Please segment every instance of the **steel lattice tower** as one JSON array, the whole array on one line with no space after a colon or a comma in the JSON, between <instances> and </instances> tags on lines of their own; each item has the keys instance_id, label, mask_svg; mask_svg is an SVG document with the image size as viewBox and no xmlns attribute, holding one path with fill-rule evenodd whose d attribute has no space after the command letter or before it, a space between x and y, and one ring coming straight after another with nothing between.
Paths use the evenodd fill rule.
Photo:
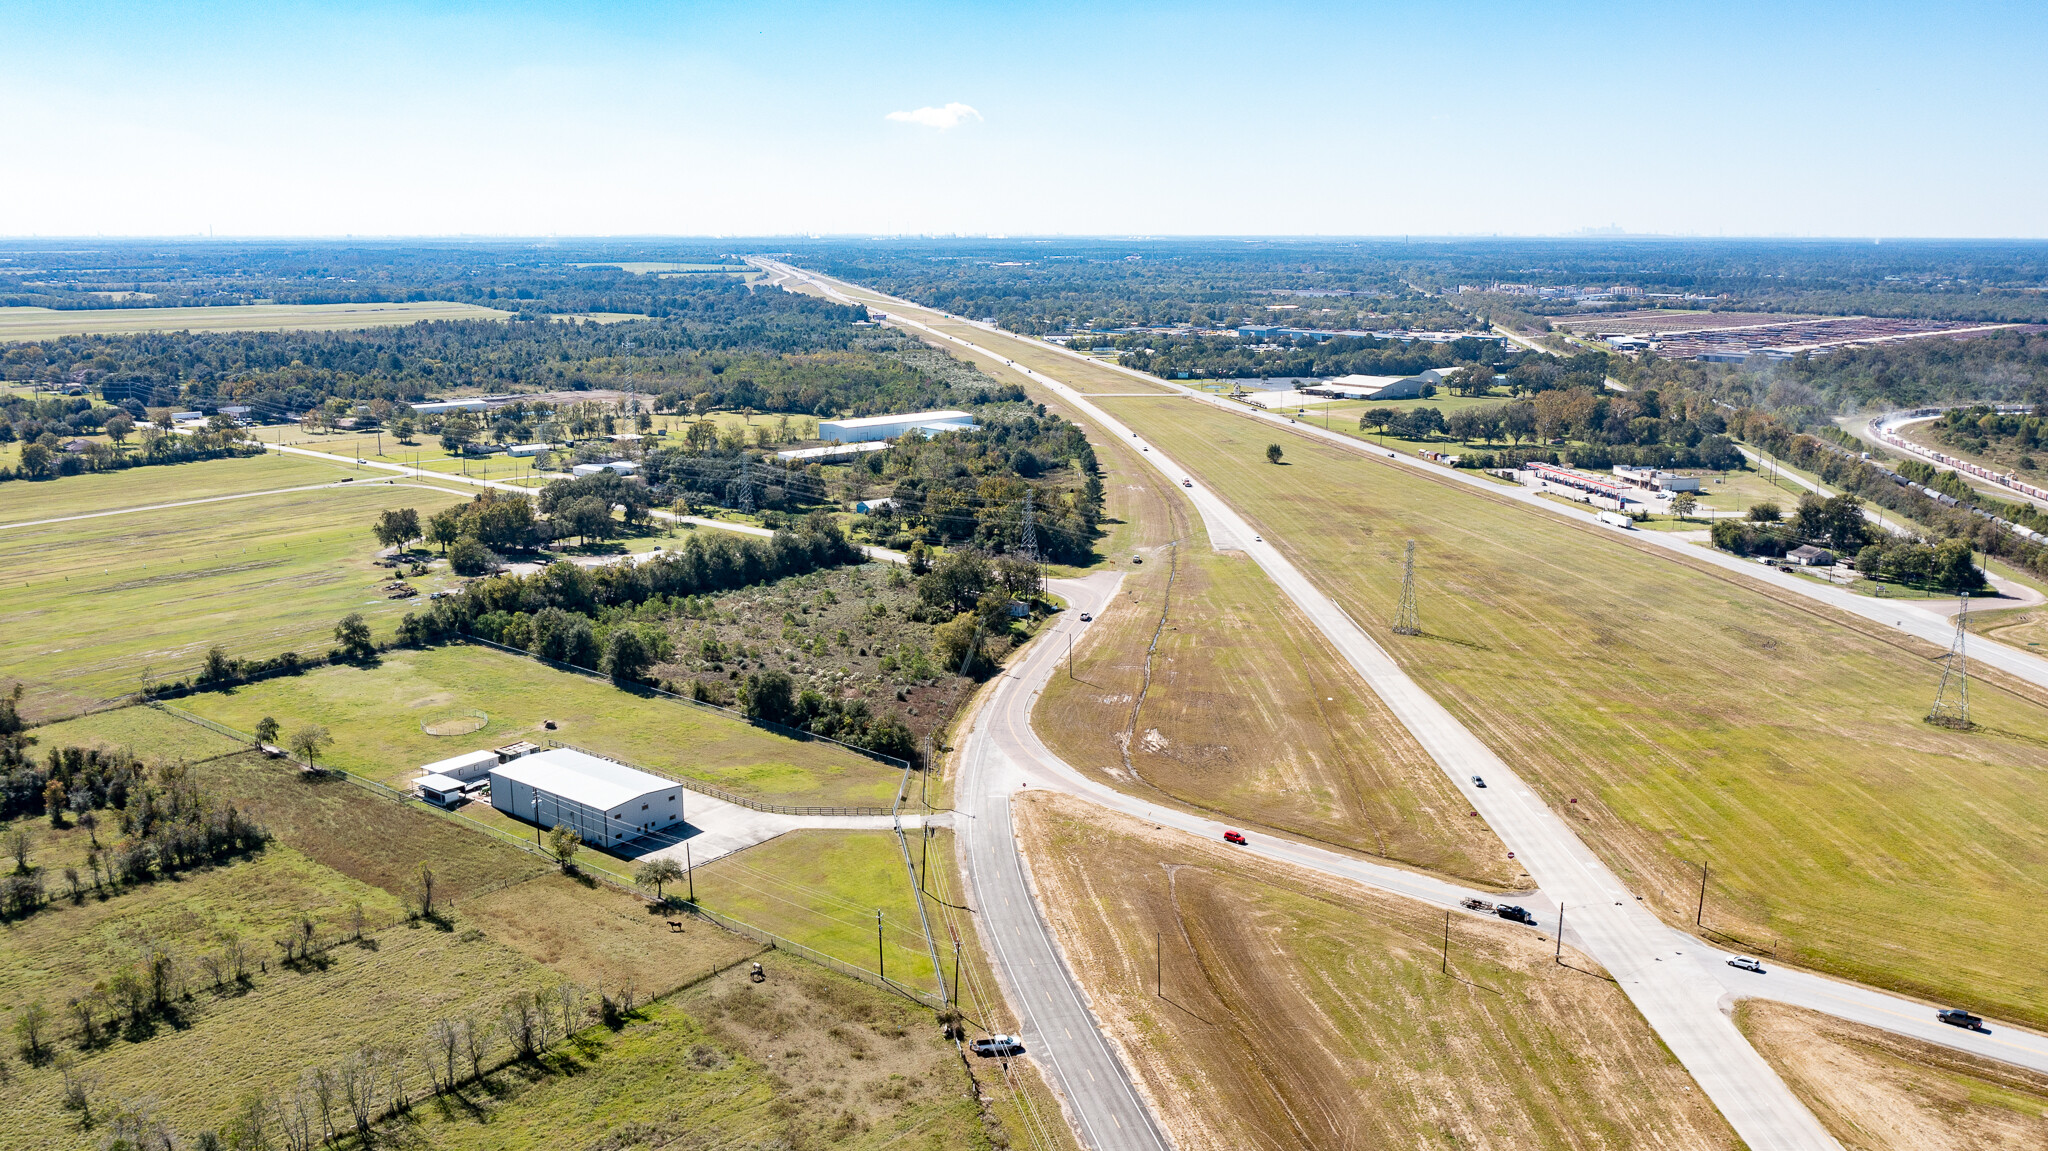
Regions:
<instances>
[{"instance_id":1,"label":"steel lattice tower","mask_svg":"<svg viewBox=\"0 0 2048 1151\"><path fill-rule=\"evenodd\" d=\"M1038 560L1038 551L1035 533L1034 512L1034 493L1028 488L1023 501L1020 548L1027 559L1035 564Z\"/></svg>"},{"instance_id":2,"label":"steel lattice tower","mask_svg":"<svg viewBox=\"0 0 2048 1151\"><path fill-rule=\"evenodd\" d=\"M1960 597L1951 649L1945 661L1944 672L1935 703L1926 718L1927 722L1952 728L1963 729L1970 727L1968 696L1968 677L1966 648L1968 597Z\"/></svg>"},{"instance_id":3,"label":"steel lattice tower","mask_svg":"<svg viewBox=\"0 0 2048 1151\"><path fill-rule=\"evenodd\" d=\"M1411 540L1407 541L1401 597L1393 630L1396 635L1420 635L1421 631L1414 590L1414 571L1415 543Z\"/></svg>"},{"instance_id":4,"label":"steel lattice tower","mask_svg":"<svg viewBox=\"0 0 2048 1151\"><path fill-rule=\"evenodd\" d=\"M754 510L754 502L751 475L751 457L742 452L739 494L739 510L745 514L751 514Z\"/></svg>"}]
</instances>

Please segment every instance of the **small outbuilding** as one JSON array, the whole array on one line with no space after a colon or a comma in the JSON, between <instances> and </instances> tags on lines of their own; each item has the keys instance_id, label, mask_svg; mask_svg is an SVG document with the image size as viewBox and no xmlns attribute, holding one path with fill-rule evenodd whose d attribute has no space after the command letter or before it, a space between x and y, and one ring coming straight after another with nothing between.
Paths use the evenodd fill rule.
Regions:
<instances>
[{"instance_id":1,"label":"small outbuilding","mask_svg":"<svg viewBox=\"0 0 2048 1151\"><path fill-rule=\"evenodd\" d=\"M617 762L570 748L554 748L525 756L490 771L492 806L503 813L549 828L565 824L575 829L584 842L603 849L671 828L684 821L681 785Z\"/></svg>"},{"instance_id":2,"label":"small outbuilding","mask_svg":"<svg viewBox=\"0 0 2048 1151\"><path fill-rule=\"evenodd\" d=\"M1804 545L1788 552L1786 558L1792 562L1805 566L1834 566L1838 559L1832 552L1812 545Z\"/></svg>"},{"instance_id":3,"label":"small outbuilding","mask_svg":"<svg viewBox=\"0 0 2048 1151\"><path fill-rule=\"evenodd\" d=\"M441 776L461 782L469 782L483 779L503 760L499 752L494 750L477 750L422 766L419 770L423 777Z\"/></svg>"},{"instance_id":4,"label":"small outbuilding","mask_svg":"<svg viewBox=\"0 0 2048 1151\"><path fill-rule=\"evenodd\" d=\"M439 774L430 774L417 780L415 784L420 796L427 801L445 807L454 807L460 802L469 786L462 780Z\"/></svg>"}]
</instances>

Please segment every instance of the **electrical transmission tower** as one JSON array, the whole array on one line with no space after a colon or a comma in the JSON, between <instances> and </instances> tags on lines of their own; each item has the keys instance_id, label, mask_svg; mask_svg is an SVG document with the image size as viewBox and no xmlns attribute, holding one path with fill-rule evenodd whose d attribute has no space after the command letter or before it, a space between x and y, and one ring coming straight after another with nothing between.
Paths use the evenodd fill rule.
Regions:
<instances>
[{"instance_id":1,"label":"electrical transmission tower","mask_svg":"<svg viewBox=\"0 0 2048 1151\"><path fill-rule=\"evenodd\" d=\"M1414 590L1414 569L1415 543L1411 540L1407 542L1401 597L1393 630L1396 635L1420 635L1421 631Z\"/></svg>"},{"instance_id":2,"label":"electrical transmission tower","mask_svg":"<svg viewBox=\"0 0 2048 1151\"><path fill-rule=\"evenodd\" d=\"M1028 488L1024 498L1022 513L1022 525L1020 547L1025 557L1033 563L1037 562L1038 556L1035 532L1033 492Z\"/></svg>"},{"instance_id":3,"label":"electrical transmission tower","mask_svg":"<svg viewBox=\"0 0 2048 1151\"><path fill-rule=\"evenodd\" d=\"M1952 645L1944 666L1944 672L1935 703L1926 718L1927 722L1957 729L1970 728L1966 646L1968 599L1965 595L1960 599Z\"/></svg>"},{"instance_id":4,"label":"electrical transmission tower","mask_svg":"<svg viewBox=\"0 0 2048 1151\"><path fill-rule=\"evenodd\" d=\"M742 453L738 496L739 510L744 514L751 514L754 510L754 501L751 474L751 457Z\"/></svg>"}]
</instances>

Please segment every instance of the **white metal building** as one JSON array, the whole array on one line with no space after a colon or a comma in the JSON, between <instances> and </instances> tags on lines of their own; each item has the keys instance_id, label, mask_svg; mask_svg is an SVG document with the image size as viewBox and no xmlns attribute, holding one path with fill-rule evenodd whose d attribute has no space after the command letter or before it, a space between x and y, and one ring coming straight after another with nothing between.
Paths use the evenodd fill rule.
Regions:
<instances>
[{"instance_id":1,"label":"white metal building","mask_svg":"<svg viewBox=\"0 0 2048 1151\"><path fill-rule=\"evenodd\" d=\"M477 750L422 766L419 770L423 776L441 775L461 782L469 782L484 778L490 771L498 766L503 758L497 750Z\"/></svg>"},{"instance_id":2,"label":"white metal building","mask_svg":"<svg viewBox=\"0 0 2048 1151\"><path fill-rule=\"evenodd\" d=\"M954 410L942 410L841 420L821 421L818 426L819 439L830 442L858 442L893 439L912 429L933 433L948 431L973 430L976 426L970 413Z\"/></svg>"},{"instance_id":3,"label":"white metal building","mask_svg":"<svg viewBox=\"0 0 2048 1151\"><path fill-rule=\"evenodd\" d=\"M590 463L574 465L571 470L572 475L579 478L595 474L602 471L610 470L621 476L632 476L638 471L638 465L630 461L619 460L606 463Z\"/></svg>"},{"instance_id":4,"label":"white metal building","mask_svg":"<svg viewBox=\"0 0 2048 1151\"><path fill-rule=\"evenodd\" d=\"M492 805L499 811L546 828L567 823L591 846L608 847L680 824L684 817L682 789L678 784L616 762L565 747L532 753L490 771Z\"/></svg>"}]
</instances>

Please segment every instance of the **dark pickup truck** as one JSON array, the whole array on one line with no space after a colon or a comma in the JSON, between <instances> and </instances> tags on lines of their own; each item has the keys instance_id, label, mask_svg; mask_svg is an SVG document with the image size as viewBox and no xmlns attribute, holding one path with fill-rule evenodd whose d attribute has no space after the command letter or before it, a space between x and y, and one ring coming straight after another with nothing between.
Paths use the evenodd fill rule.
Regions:
<instances>
[{"instance_id":1,"label":"dark pickup truck","mask_svg":"<svg viewBox=\"0 0 2048 1151\"><path fill-rule=\"evenodd\" d=\"M1944 1009L1937 1012L1937 1019L1950 1025L1972 1030L1984 1030L1983 1019L1962 1009Z\"/></svg>"},{"instance_id":2,"label":"dark pickup truck","mask_svg":"<svg viewBox=\"0 0 2048 1151\"><path fill-rule=\"evenodd\" d=\"M1523 907L1510 905L1502 905L1496 908L1496 913L1498 917L1532 926L1535 926L1537 922L1534 916Z\"/></svg>"}]
</instances>

